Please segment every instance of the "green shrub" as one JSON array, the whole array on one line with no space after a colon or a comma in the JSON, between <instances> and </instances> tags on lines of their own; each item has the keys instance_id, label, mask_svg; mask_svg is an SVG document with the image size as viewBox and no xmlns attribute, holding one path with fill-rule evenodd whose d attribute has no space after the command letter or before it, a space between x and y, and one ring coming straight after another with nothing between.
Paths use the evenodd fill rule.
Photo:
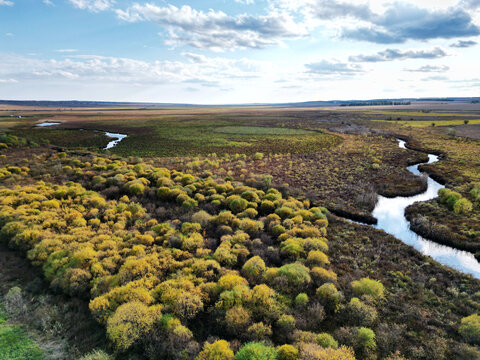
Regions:
<instances>
[{"instance_id":1,"label":"green shrub","mask_svg":"<svg viewBox=\"0 0 480 360\"><path fill-rule=\"evenodd\" d=\"M296 287L300 287L304 286L309 283L310 283L311 279L308 268L303 265L299 263L293 263L291 264L287 264L283 266L278 269L278 276L284 276L287 280L290 285Z\"/></svg>"},{"instance_id":2,"label":"green shrub","mask_svg":"<svg viewBox=\"0 0 480 360\"><path fill-rule=\"evenodd\" d=\"M459 332L463 338L471 344L480 345L480 315L474 314L467 317L461 318L461 323L459 327Z\"/></svg>"},{"instance_id":3,"label":"green shrub","mask_svg":"<svg viewBox=\"0 0 480 360\"><path fill-rule=\"evenodd\" d=\"M324 348L330 348L337 349L338 347L338 343L330 334L326 333L322 333L317 335L317 339L316 340L318 345L322 346Z\"/></svg>"},{"instance_id":4,"label":"green shrub","mask_svg":"<svg viewBox=\"0 0 480 360\"><path fill-rule=\"evenodd\" d=\"M362 327L358 329L357 334L357 342L358 346L362 349L368 350L372 350L376 348L375 333L371 329L363 327Z\"/></svg>"},{"instance_id":5,"label":"green shrub","mask_svg":"<svg viewBox=\"0 0 480 360\"><path fill-rule=\"evenodd\" d=\"M453 206L453 211L457 214L468 214L472 212L473 206L471 202L467 199L466 198L462 198L458 200L457 200Z\"/></svg>"},{"instance_id":6,"label":"green shrub","mask_svg":"<svg viewBox=\"0 0 480 360\"><path fill-rule=\"evenodd\" d=\"M277 360L277 350L274 348L266 345L262 343L254 342L250 342L252 343L248 343L241 347L235 356L235 360Z\"/></svg>"},{"instance_id":7,"label":"green shrub","mask_svg":"<svg viewBox=\"0 0 480 360\"><path fill-rule=\"evenodd\" d=\"M359 296L366 295L370 296L375 299L380 299L384 297L384 288L383 284L379 281L366 278L362 278L361 280L353 281L351 284L354 292Z\"/></svg>"},{"instance_id":8,"label":"green shrub","mask_svg":"<svg viewBox=\"0 0 480 360\"><path fill-rule=\"evenodd\" d=\"M244 211L248 206L248 201L240 197L238 197L229 202L229 207L234 213L238 213Z\"/></svg>"},{"instance_id":9,"label":"green shrub","mask_svg":"<svg viewBox=\"0 0 480 360\"><path fill-rule=\"evenodd\" d=\"M309 299L308 295L304 293L301 293L297 295L295 299L295 305L298 306L304 306L308 304Z\"/></svg>"}]
</instances>

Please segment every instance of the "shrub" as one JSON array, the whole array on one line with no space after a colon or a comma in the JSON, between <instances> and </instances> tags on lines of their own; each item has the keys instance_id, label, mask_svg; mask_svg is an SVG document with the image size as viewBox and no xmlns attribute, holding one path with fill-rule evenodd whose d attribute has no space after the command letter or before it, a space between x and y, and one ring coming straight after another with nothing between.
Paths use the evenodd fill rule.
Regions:
<instances>
[{"instance_id":1,"label":"shrub","mask_svg":"<svg viewBox=\"0 0 480 360\"><path fill-rule=\"evenodd\" d=\"M95 350L85 355L78 359L79 360L113 360L113 356L112 356L101 350Z\"/></svg>"},{"instance_id":2,"label":"shrub","mask_svg":"<svg viewBox=\"0 0 480 360\"><path fill-rule=\"evenodd\" d=\"M278 320L276 326L277 324L278 333L279 331L282 335L287 337L294 331L296 322L295 318L292 315L282 314Z\"/></svg>"},{"instance_id":3,"label":"shrub","mask_svg":"<svg viewBox=\"0 0 480 360\"><path fill-rule=\"evenodd\" d=\"M346 307L347 317L350 322L354 325L363 326L368 326L375 322L377 318L377 312L375 308L364 303L357 298L352 298L350 302Z\"/></svg>"},{"instance_id":4,"label":"shrub","mask_svg":"<svg viewBox=\"0 0 480 360\"><path fill-rule=\"evenodd\" d=\"M299 263L288 264L283 266L278 269L278 276L284 276L287 280L290 285L296 287L302 287L311 282L311 278L308 269L303 265Z\"/></svg>"},{"instance_id":5,"label":"shrub","mask_svg":"<svg viewBox=\"0 0 480 360\"><path fill-rule=\"evenodd\" d=\"M244 265L242 269L244 273L248 278L257 280L261 278L266 270L265 261L264 263L263 259L258 256L253 256L255 257L250 258Z\"/></svg>"},{"instance_id":6,"label":"shrub","mask_svg":"<svg viewBox=\"0 0 480 360\"><path fill-rule=\"evenodd\" d=\"M371 329L363 327L362 327L357 330L357 342L358 346L362 349L368 350L372 350L376 348L375 335L375 333Z\"/></svg>"},{"instance_id":7,"label":"shrub","mask_svg":"<svg viewBox=\"0 0 480 360\"><path fill-rule=\"evenodd\" d=\"M218 340L213 343L206 342L201 352L197 356L194 360L231 360L234 358L234 354L230 347L229 343L224 340Z\"/></svg>"},{"instance_id":8,"label":"shrub","mask_svg":"<svg viewBox=\"0 0 480 360\"><path fill-rule=\"evenodd\" d=\"M302 307L308 304L309 299L307 294L303 293L301 293L297 295L295 299L295 305L298 306Z\"/></svg>"},{"instance_id":9,"label":"shrub","mask_svg":"<svg viewBox=\"0 0 480 360\"><path fill-rule=\"evenodd\" d=\"M462 198L455 202L455 204L453 206L453 211L457 214L467 214L471 213L473 206L471 202L467 199L466 198Z\"/></svg>"},{"instance_id":10,"label":"shrub","mask_svg":"<svg viewBox=\"0 0 480 360\"><path fill-rule=\"evenodd\" d=\"M311 271L311 275L314 281L317 285L320 285L326 282L332 282L332 283L337 281L337 276L333 271L329 270L319 267L314 267Z\"/></svg>"},{"instance_id":11,"label":"shrub","mask_svg":"<svg viewBox=\"0 0 480 360\"><path fill-rule=\"evenodd\" d=\"M255 342L251 342L244 345L240 349L235 356L235 360L277 360L277 350L274 348L266 345L262 343Z\"/></svg>"},{"instance_id":12,"label":"shrub","mask_svg":"<svg viewBox=\"0 0 480 360\"><path fill-rule=\"evenodd\" d=\"M238 275L234 274L229 274L221 277L218 282L219 287L224 290L230 290L239 285L248 285L248 281L244 278Z\"/></svg>"},{"instance_id":13,"label":"shrub","mask_svg":"<svg viewBox=\"0 0 480 360\"><path fill-rule=\"evenodd\" d=\"M212 216L210 214L203 210L201 210L192 215L192 222L197 223L199 223L202 227L206 227L210 222L212 220Z\"/></svg>"},{"instance_id":14,"label":"shrub","mask_svg":"<svg viewBox=\"0 0 480 360\"><path fill-rule=\"evenodd\" d=\"M476 345L480 345L480 315L474 314L467 317L461 318L461 323L459 327L459 332L462 337L468 342Z\"/></svg>"},{"instance_id":15,"label":"shrub","mask_svg":"<svg viewBox=\"0 0 480 360\"><path fill-rule=\"evenodd\" d=\"M229 207L234 213L238 213L244 211L248 206L248 201L240 197L238 197L229 202Z\"/></svg>"},{"instance_id":16,"label":"shrub","mask_svg":"<svg viewBox=\"0 0 480 360\"><path fill-rule=\"evenodd\" d=\"M322 333L317 335L317 339L316 340L318 345L322 346L324 348L330 348L337 349L338 347L338 343L330 334L326 333Z\"/></svg>"},{"instance_id":17,"label":"shrub","mask_svg":"<svg viewBox=\"0 0 480 360\"><path fill-rule=\"evenodd\" d=\"M478 184L475 184L470 192L471 196L478 202L480 203L480 183L476 183Z\"/></svg>"},{"instance_id":18,"label":"shrub","mask_svg":"<svg viewBox=\"0 0 480 360\"><path fill-rule=\"evenodd\" d=\"M289 207L284 206L279 208L275 211L275 214L279 215L282 219L284 219L292 217L294 215L294 211L293 209Z\"/></svg>"},{"instance_id":19,"label":"shrub","mask_svg":"<svg viewBox=\"0 0 480 360\"><path fill-rule=\"evenodd\" d=\"M379 281L366 278L362 278L361 280L353 281L351 284L354 292L359 296L366 295L370 296L375 299L380 299L384 297L384 288L383 284Z\"/></svg>"},{"instance_id":20,"label":"shrub","mask_svg":"<svg viewBox=\"0 0 480 360\"><path fill-rule=\"evenodd\" d=\"M315 250L313 250L308 253L307 259L307 263L310 265L315 266L323 266L327 264L329 264L328 256L324 253L321 251Z\"/></svg>"},{"instance_id":21,"label":"shrub","mask_svg":"<svg viewBox=\"0 0 480 360\"><path fill-rule=\"evenodd\" d=\"M277 359L280 360L297 360L299 356L299 352L298 349L291 345L286 344L281 346L280 346L277 351L278 352Z\"/></svg>"},{"instance_id":22,"label":"shrub","mask_svg":"<svg viewBox=\"0 0 480 360\"><path fill-rule=\"evenodd\" d=\"M270 325L266 325L262 322L258 322L260 323L255 323L248 327L247 332L249 336L252 340L258 341L265 340L270 337L271 337L272 333L272 330Z\"/></svg>"},{"instance_id":23,"label":"shrub","mask_svg":"<svg viewBox=\"0 0 480 360\"><path fill-rule=\"evenodd\" d=\"M323 348L317 344L305 343L300 345L300 358L303 360L355 360L354 352L353 349L343 346L337 349L329 348Z\"/></svg>"},{"instance_id":24,"label":"shrub","mask_svg":"<svg viewBox=\"0 0 480 360\"><path fill-rule=\"evenodd\" d=\"M18 287L12 287L8 292L5 297L4 303L5 309L9 314L14 315L24 312L26 308L24 298L23 300L22 290Z\"/></svg>"},{"instance_id":25,"label":"shrub","mask_svg":"<svg viewBox=\"0 0 480 360\"><path fill-rule=\"evenodd\" d=\"M157 319L160 314L155 312L155 316L145 304L137 301L133 301L122 305L118 307L114 314L107 320L107 333L111 341L114 343L115 347L121 350L126 350L129 348L144 335L150 331L153 324Z\"/></svg>"},{"instance_id":26,"label":"shrub","mask_svg":"<svg viewBox=\"0 0 480 360\"><path fill-rule=\"evenodd\" d=\"M330 283L325 283L317 289L317 295L320 301L327 309L331 311L336 312L343 298L343 294L337 290L334 284Z\"/></svg>"},{"instance_id":27,"label":"shrub","mask_svg":"<svg viewBox=\"0 0 480 360\"><path fill-rule=\"evenodd\" d=\"M238 335L242 333L247 327L250 324L251 320L250 312L242 306L236 306L226 311L225 319L227 326L234 334Z\"/></svg>"}]
</instances>

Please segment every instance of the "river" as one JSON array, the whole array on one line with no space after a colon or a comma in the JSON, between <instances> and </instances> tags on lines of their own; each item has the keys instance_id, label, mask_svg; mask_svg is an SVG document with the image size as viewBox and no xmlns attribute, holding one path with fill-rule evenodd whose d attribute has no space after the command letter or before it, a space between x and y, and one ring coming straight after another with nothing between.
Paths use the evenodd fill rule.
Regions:
<instances>
[{"instance_id":1,"label":"river","mask_svg":"<svg viewBox=\"0 0 480 360\"><path fill-rule=\"evenodd\" d=\"M380 196L372 215L377 218L378 222L375 227L383 230L401 240L408 245L412 246L423 254L431 257L440 263L451 267L480 279L480 264L475 258L473 254L468 252L455 249L451 247L439 244L423 238L411 230L409 222L405 217L405 209L414 202L431 200L437 197L438 191L445 187L428 176L428 186L426 191L416 196L388 198ZM407 169L414 174L421 176L422 174L419 169L420 164L408 167ZM438 156L429 153L429 158L428 165L439 161ZM398 139L400 148L406 149L405 141Z\"/></svg>"},{"instance_id":2,"label":"river","mask_svg":"<svg viewBox=\"0 0 480 360\"><path fill-rule=\"evenodd\" d=\"M113 148L118 145L121 141L127 137L127 135L125 134L106 132L104 132L106 136L113 139L113 140L108 143L104 150L107 150ZM37 127L49 127L54 126L61 125L61 122L55 122L48 121L36 124ZM82 129L77 129L80 130L84 130ZM93 131L97 131L99 130L95 130Z\"/></svg>"}]
</instances>

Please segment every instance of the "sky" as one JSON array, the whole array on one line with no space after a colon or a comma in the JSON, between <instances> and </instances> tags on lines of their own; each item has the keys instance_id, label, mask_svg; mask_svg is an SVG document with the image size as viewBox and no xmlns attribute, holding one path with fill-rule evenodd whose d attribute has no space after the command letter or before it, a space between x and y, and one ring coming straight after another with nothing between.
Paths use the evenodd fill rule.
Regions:
<instances>
[{"instance_id":1,"label":"sky","mask_svg":"<svg viewBox=\"0 0 480 360\"><path fill-rule=\"evenodd\" d=\"M15 100L78 100L218 104L264 103L416 97L459 97L480 96L480 0L422 0L412 1L356 0L214 0L210 1L140 0L0 0L0 99Z\"/></svg>"}]
</instances>

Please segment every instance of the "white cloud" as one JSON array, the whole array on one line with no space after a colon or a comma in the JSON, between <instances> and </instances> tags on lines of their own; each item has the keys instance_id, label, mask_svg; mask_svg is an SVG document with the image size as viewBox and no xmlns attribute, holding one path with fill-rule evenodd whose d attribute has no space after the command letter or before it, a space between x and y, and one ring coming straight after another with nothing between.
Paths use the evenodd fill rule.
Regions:
<instances>
[{"instance_id":1,"label":"white cloud","mask_svg":"<svg viewBox=\"0 0 480 360\"><path fill-rule=\"evenodd\" d=\"M196 48L210 49L216 51L231 50L239 48L263 48L270 45L279 44L283 40L297 38L308 35L307 30L304 25L297 23L287 11L272 10L265 16L256 16L245 14L230 16L221 11L212 10L205 12L196 10L187 5L180 7L169 5L163 8L153 4L135 4L126 10L116 10L117 16L121 19L131 22L146 21L157 23L165 29L168 35L166 42L168 45L175 46L186 44Z\"/></svg>"},{"instance_id":2,"label":"white cloud","mask_svg":"<svg viewBox=\"0 0 480 360\"><path fill-rule=\"evenodd\" d=\"M254 4L254 0L234 0L235 2L240 3L247 5Z\"/></svg>"},{"instance_id":3,"label":"white cloud","mask_svg":"<svg viewBox=\"0 0 480 360\"><path fill-rule=\"evenodd\" d=\"M110 8L115 2L115 0L69 0L74 6L80 9L83 9L88 10L93 12L97 12L104 11Z\"/></svg>"},{"instance_id":4,"label":"white cloud","mask_svg":"<svg viewBox=\"0 0 480 360\"><path fill-rule=\"evenodd\" d=\"M11 1L7 0L0 0L0 6L4 5L7 6L12 6L15 4Z\"/></svg>"},{"instance_id":5,"label":"white cloud","mask_svg":"<svg viewBox=\"0 0 480 360\"><path fill-rule=\"evenodd\" d=\"M326 60L322 60L314 63L306 64L309 73L319 75L329 76L333 75L338 76L350 76L358 74L364 73L363 68L359 65L355 64L343 63L339 61L335 60L331 61Z\"/></svg>"},{"instance_id":6,"label":"white cloud","mask_svg":"<svg viewBox=\"0 0 480 360\"><path fill-rule=\"evenodd\" d=\"M7 83L15 83L19 82L17 80L12 78L6 79L4 79L0 78L0 84Z\"/></svg>"},{"instance_id":7,"label":"white cloud","mask_svg":"<svg viewBox=\"0 0 480 360\"><path fill-rule=\"evenodd\" d=\"M53 2L50 0L43 0L43 3L46 5L51 6L55 6Z\"/></svg>"},{"instance_id":8,"label":"white cloud","mask_svg":"<svg viewBox=\"0 0 480 360\"><path fill-rule=\"evenodd\" d=\"M79 51L76 49L57 49L59 50L55 50L55 52L62 53L73 53Z\"/></svg>"},{"instance_id":9,"label":"white cloud","mask_svg":"<svg viewBox=\"0 0 480 360\"><path fill-rule=\"evenodd\" d=\"M153 84L195 83L204 86L211 86L217 84L230 84L233 79L240 81L259 77L273 71L275 67L267 62L254 61L247 59L229 59L218 57L209 58L195 53L185 53L184 57L189 61L142 61L125 58L108 57L89 55L73 55L66 59L60 60L40 60L19 56L5 55L0 58L0 79L13 78L22 80L41 81L72 80L82 82L89 82Z\"/></svg>"},{"instance_id":10,"label":"white cloud","mask_svg":"<svg viewBox=\"0 0 480 360\"><path fill-rule=\"evenodd\" d=\"M382 62L399 60L416 59L434 59L443 58L449 55L440 47L436 47L432 49L413 49L407 50L391 49L387 49L378 52L374 54L364 54L352 56L349 57L349 61L356 62Z\"/></svg>"},{"instance_id":11,"label":"white cloud","mask_svg":"<svg viewBox=\"0 0 480 360\"><path fill-rule=\"evenodd\" d=\"M453 4L451 0L428 1L385 1L379 0L370 2L364 1L318 0L268 0L273 8L285 9L302 14L306 22L310 28L326 25L327 27L339 30L340 37L344 39L359 40L382 44L404 43L409 40L421 40L460 38L480 35L480 28L476 22L473 10L480 6L480 0L462 0L458 3ZM342 18L341 22L335 21Z\"/></svg>"}]
</instances>

